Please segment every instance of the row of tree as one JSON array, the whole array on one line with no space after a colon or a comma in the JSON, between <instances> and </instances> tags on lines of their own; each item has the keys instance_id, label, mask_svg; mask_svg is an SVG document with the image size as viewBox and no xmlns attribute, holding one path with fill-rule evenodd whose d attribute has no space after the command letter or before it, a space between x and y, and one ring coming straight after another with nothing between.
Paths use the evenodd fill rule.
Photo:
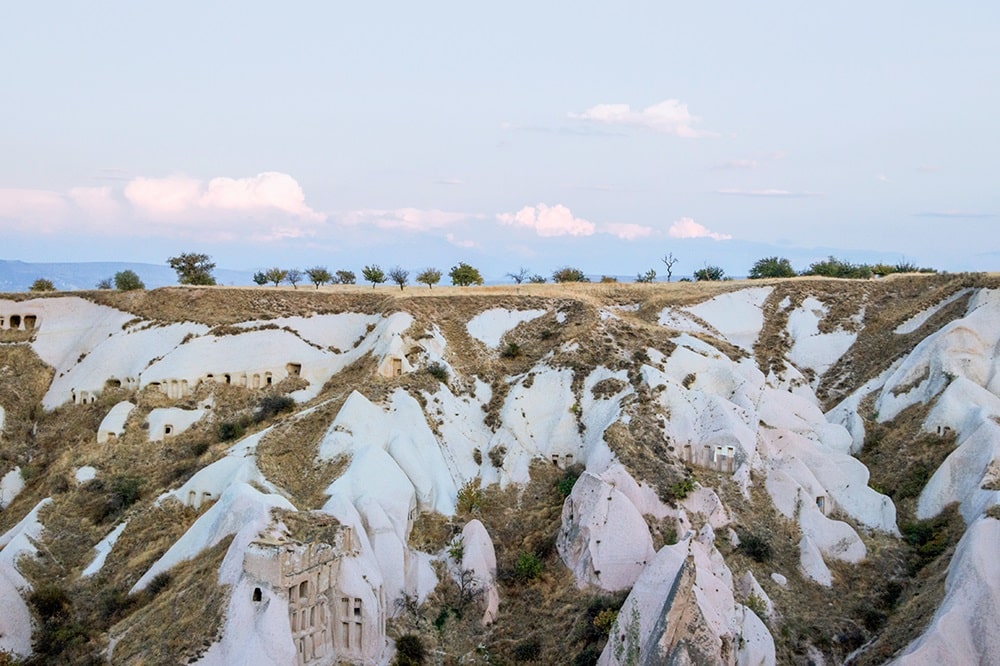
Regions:
<instances>
[{"instance_id":1,"label":"row of tree","mask_svg":"<svg viewBox=\"0 0 1000 666\"><path fill-rule=\"evenodd\" d=\"M935 269L920 267L905 261L895 264L855 264L832 256L813 263L805 270L797 272L787 258L773 256L760 259L754 263L747 276L751 279L795 277L799 275L862 279L898 273L935 273ZM252 280L259 285L288 283L297 288L298 283L308 280L317 288L327 284L356 284L358 276L352 271L343 269L332 272L325 266L315 266L304 270L276 267L256 272ZM216 266L208 254L187 253L166 259L176 272L181 285L216 285L212 272ZM363 267L361 278L374 287L389 281L402 289L410 282L411 272L398 266L383 270L377 263ZM122 291L145 289L144 283L133 270L124 270L97 283L97 289L116 289ZM454 286L483 285L483 277L478 269L464 262L460 262L446 273ZM566 266L556 269L550 277L554 283L589 282L589 278L578 268ZM729 280L722 268L714 265L707 265L693 272L694 281L712 281ZM522 267L518 271L505 274L516 284L548 282L548 278ZM442 280L443 272L435 268L426 268L413 275L414 281L432 288ZM673 268L678 259L670 252L662 258L667 283L671 281ZM51 280L39 278L30 287L30 291L51 291L56 290ZM657 278L656 269L650 269L636 276L637 283L654 283ZM601 282L615 282L615 277L601 277Z\"/></svg>"}]
</instances>

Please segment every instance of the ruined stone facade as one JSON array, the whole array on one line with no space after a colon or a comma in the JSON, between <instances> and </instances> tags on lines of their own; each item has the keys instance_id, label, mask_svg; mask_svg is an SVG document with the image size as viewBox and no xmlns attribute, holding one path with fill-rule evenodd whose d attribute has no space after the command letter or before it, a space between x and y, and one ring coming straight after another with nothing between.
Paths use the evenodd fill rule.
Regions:
<instances>
[{"instance_id":1,"label":"ruined stone facade","mask_svg":"<svg viewBox=\"0 0 1000 666\"><path fill-rule=\"evenodd\" d=\"M354 558L358 553L353 530L349 527L337 525L312 541L300 542L289 537L277 539L260 539L251 543L245 552L243 565L244 575L252 581L251 604L264 604L268 595L287 602L289 624L299 666L317 666L343 663L374 664L385 645L385 602L381 588L373 590L373 595L361 597L342 588L341 571L344 558ZM351 581L352 590L361 581Z\"/></svg>"}]
</instances>

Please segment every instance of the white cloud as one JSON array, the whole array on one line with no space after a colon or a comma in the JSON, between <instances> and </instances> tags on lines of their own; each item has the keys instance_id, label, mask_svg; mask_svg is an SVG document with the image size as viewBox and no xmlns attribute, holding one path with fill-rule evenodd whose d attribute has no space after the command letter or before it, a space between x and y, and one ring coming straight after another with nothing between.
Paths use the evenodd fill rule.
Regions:
<instances>
[{"instance_id":1,"label":"white cloud","mask_svg":"<svg viewBox=\"0 0 1000 666\"><path fill-rule=\"evenodd\" d=\"M285 173L265 172L253 177L242 178L216 177L206 184L199 180L183 176L174 176L163 178L134 178L124 189L125 198L139 211L155 218L204 218L204 213L236 212L245 213L259 213L278 212L310 221L320 221L326 218L306 205L303 191L295 179Z\"/></svg>"},{"instance_id":2,"label":"white cloud","mask_svg":"<svg viewBox=\"0 0 1000 666\"><path fill-rule=\"evenodd\" d=\"M478 243L475 241L467 239L461 240L451 233L447 233L445 237L448 242L458 247L465 248L473 248L478 247Z\"/></svg>"},{"instance_id":3,"label":"white cloud","mask_svg":"<svg viewBox=\"0 0 1000 666\"><path fill-rule=\"evenodd\" d=\"M715 133L697 129L693 126L701 122L700 117L692 115L686 105L675 99L669 99L634 112L628 104L599 104L588 109L581 113L568 113L570 118L610 125L619 125L639 127L684 138L701 138L719 136Z\"/></svg>"},{"instance_id":4,"label":"white cloud","mask_svg":"<svg viewBox=\"0 0 1000 666\"><path fill-rule=\"evenodd\" d=\"M601 231L608 233L624 240L634 240L649 236L653 233L653 228L632 223L610 223L602 226Z\"/></svg>"},{"instance_id":5,"label":"white cloud","mask_svg":"<svg viewBox=\"0 0 1000 666\"><path fill-rule=\"evenodd\" d=\"M733 160L729 160L718 165L716 168L721 169L734 169L753 170L758 168L759 164L757 160L751 159L735 159Z\"/></svg>"},{"instance_id":6,"label":"white cloud","mask_svg":"<svg viewBox=\"0 0 1000 666\"><path fill-rule=\"evenodd\" d=\"M759 197L786 198L810 198L823 196L823 193L804 191L797 192L781 189L748 189L726 188L715 191L719 194L730 196Z\"/></svg>"},{"instance_id":7,"label":"white cloud","mask_svg":"<svg viewBox=\"0 0 1000 666\"><path fill-rule=\"evenodd\" d=\"M306 205L301 186L288 174L268 172L252 177L239 179L220 177L207 182L184 176L160 178L133 177L122 189L110 187L74 187L65 192L22 189L0 191L0 216L9 219L8 228L34 233L87 233L126 236L145 235L206 241L248 240L265 241L314 235L316 226L326 218Z\"/></svg>"},{"instance_id":8,"label":"white cloud","mask_svg":"<svg viewBox=\"0 0 1000 666\"><path fill-rule=\"evenodd\" d=\"M339 217L341 223L353 226L369 225L384 229L393 229L414 232L427 231L446 227L475 216L463 213L450 212L433 209L400 208L391 210L381 209L365 209L347 212Z\"/></svg>"},{"instance_id":9,"label":"white cloud","mask_svg":"<svg viewBox=\"0 0 1000 666\"><path fill-rule=\"evenodd\" d=\"M876 174L875 179L880 182L889 182L889 178L884 174L882 173L878 173L880 174Z\"/></svg>"},{"instance_id":10,"label":"white cloud","mask_svg":"<svg viewBox=\"0 0 1000 666\"><path fill-rule=\"evenodd\" d=\"M516 213L505 213L497 215L497 219L503 224L532 229L540 236L549 237L569 235L576 236L588 236L594 234L596 230L596 225L584 219L574 217L571 212L566 206L559 204L550 207L542 202L535 206L526 206Z\"/></svg>"},{"instance_id":11,"label":"white cloud","mask_svg":"<svg viewBox=\"0 0 1000 666\"><path fill-rule=\"evenodd\" d=\"M688 217L684 217L673 222L668 230L668 235L673 238L683 239L690 238L710 238L716 240L727 240L732 238L732 235L713 232L701 224Z\"/></svg>"}]
</instances>

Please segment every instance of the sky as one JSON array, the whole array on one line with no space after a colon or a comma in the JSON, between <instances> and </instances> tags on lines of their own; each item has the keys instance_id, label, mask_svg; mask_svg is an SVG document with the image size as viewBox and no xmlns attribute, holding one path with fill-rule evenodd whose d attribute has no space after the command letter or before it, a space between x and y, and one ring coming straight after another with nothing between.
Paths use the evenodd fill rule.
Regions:
<instances>
[{"instance_id":1,"label":"sky","mask_svg":"<svg viewBox=\"0 0 1000 666\"><path fill-rule=\"evenodd\" d=\"M758 257L787 256L798 270L830 254L852 261L906 262L948 270L1000 270L1000 4L982 2L590 2L393 2L37 1L5 6L0 33L0 258L35 262L116 260L161 263L180 252L205 252L224 268L328 266L356 270L369 263L413 269L471 263L493 278L523 268L545 275L564 265L592 274L631 275L653 268L664 276L663 255L675 255L674 277L711 264L743 276Z\"/></svg>"}]
</instances>

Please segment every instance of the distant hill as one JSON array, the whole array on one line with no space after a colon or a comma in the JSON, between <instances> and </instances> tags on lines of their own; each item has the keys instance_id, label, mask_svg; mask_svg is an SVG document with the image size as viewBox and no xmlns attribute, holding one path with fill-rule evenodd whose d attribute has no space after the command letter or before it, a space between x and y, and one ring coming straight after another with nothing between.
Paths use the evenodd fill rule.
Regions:
<instances>
[{"instance_id":1,"label":"distant hill","mask_svg":"<svg viewBox=\"0 0 1000 666\"><path fill-rule=\"evenodd\" d=\"M68 291L93 289L100 279L113 277L118 271L133 270L142 280L148 289L178 284L176 274L169 266L163 265L126 262L94 262L32 263L14 260L0 260L0 292L26 291L37 278L46 278L52 281L59 291ZM215 269L214 274L220 285L252 285L252 272L226 269Z\"/></svg>"}]
</instances>

